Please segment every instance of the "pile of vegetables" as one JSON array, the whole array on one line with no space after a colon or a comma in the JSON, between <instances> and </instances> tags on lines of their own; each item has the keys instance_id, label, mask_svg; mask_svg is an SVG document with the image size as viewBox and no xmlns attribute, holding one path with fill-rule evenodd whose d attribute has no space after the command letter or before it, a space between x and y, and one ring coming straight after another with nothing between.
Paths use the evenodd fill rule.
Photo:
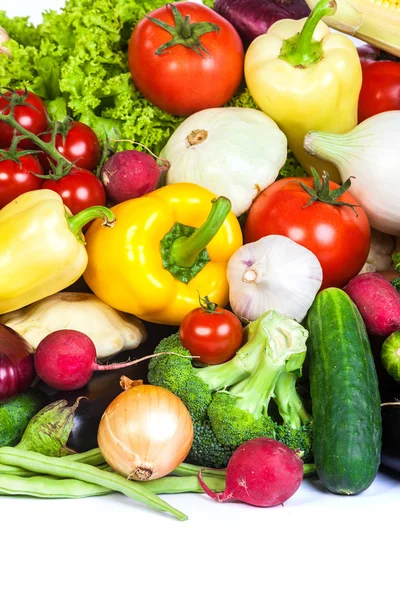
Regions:
<instances>
[{"instance_id":1,"label":"pile of vegetables","mask_svg":"<svg viewBox=\"0 0 400 600\"><path fill-rule=\"evenodd\" d=\"M49 498L77 498L118 493L182 520L188 518L158 495L188 492L204 493L218 502L237 501L268 508L290 501L306 475L316 475L327 491L343 495L360 494L372 485L381 465L400 471L400 250L400 211L397 205L397 140L400 122L398 61L378 48L398 53L391 29L383 31L379 23L390 8L374 6L376 46L357 49L351 39L327 28L346 29L348 16L344 2L321 0L310 10L304 1L249 0L166 3L162 0L68 0L62 12L47 11L39 27L0 12L0 441L0 494ZM369 18L368 2L356 9ZM364 36L362 25L353 32Z\"/></svg>"}]
</instances>

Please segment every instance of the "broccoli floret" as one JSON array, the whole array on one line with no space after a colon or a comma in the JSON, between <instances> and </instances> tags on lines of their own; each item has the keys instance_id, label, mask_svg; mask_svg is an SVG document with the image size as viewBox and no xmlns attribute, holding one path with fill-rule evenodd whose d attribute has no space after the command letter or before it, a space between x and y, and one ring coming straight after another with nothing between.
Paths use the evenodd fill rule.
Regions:
<instances>
[{"instance_id":1,"label":"broccoli floret","mask_svg":"<svg viewBox=\"0 0 400 600\"><path fill-rule=\"evenodd\" d=\"M303 425L298 429L294 429L286 425L277 425L275 438L294 450L298 450L301 454L300 455L304 463L309 463L313 462L312 445L312 421L309 421L307 424Z\"/></svg>"},{"instance_id":2,"label":"broccoli floret","mask_svg":"<svg viewBox=\"0 0 400 600\"><path fill-rule=\"evenodd\" d=\"M269 437L279 439L294 449L300 449L311 460L311 421L296 390L296 382L305 358L307 332L300 324L273 311L270 311L245 328L245 343L232 360L220 365L197 368L191 363L189 352L183 348L178 334L174 334L160 343L154 352L176 352L151 359L148 377L149 383L161 386L175 393L186 404L194 423L194 443L188 458L196 463L218 468L225 467L233 451L244 442L255 437ZM279 423L270 412L271 407L277 409L283 422Z\"/></svg>"},{"instance_id":3,"label":"broccoli floret","mask_svg":"<svg viewBox=\"0 0 400 600\"><path fill-rule=\"evenodd\" d=\"M169 336L161 341L155 350L155 353L162 352L174 352L177 354L165 354L152 359L149 364L148 381L153 385L157 385L169 390L181 399L184 403L194 421L202 420L206 415L207 408L211 401L212 395L208 385L196 376L196 370L192 365L190 358L185 358L191 356L189 352L182 346L178 332Z\"/></svg>"},{"instance_id":4,"label":"broccoli floret","mask_svg":"<svg viewBox=\"0 0 400 600\"><path fill-rule=\"evenodd\" d=\"M188 457L188 461L201 466L209 466L217 469L226 467L230 458L237 446L224 446L219 443L214 433L209 421L206 417L203 421L194 421L194 440Z\"/></svg>"}]
</instances>

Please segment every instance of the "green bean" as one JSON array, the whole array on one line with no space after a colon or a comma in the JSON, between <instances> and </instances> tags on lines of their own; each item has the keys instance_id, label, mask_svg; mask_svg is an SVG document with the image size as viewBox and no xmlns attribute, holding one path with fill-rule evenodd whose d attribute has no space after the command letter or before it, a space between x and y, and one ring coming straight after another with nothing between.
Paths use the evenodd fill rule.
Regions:
<instances>
[{"instance_id":1,"label":"green bean","mask_svg":"<svg viewBox=\"0 0 400 600\"><path fill-rule=\"evenodd\" d=\"M64 458L74 462L79 462L94 466L102 465L105 461L103 457L99 448L96 448L82 453L76 453L65 456Z\"/></svg>"},{"instance_id":2,"label":"green bean","mask_svg":"<svg viewBox=\"0 0 400 600\"><path fill-rule=\"evenodd\" d=\"M140 483L144 487L155 494L174 494L191 492L198 493L204 493L197 476L191 475L192 476L171 477L169 476L159 479ZM210 488L215 491L224 491L225 487L225 481L220 477L206 476L205 481Z\"/></svg>"},{"instance_id":3,"label":"green bean","mask_svg":"<svg viewBox=\"0 0 400 600\"><path fill-rule=\"evenodd\" d=\"M0 451L0 463L24 468L34 472L69 479L78 479L85 482L92 483L117 491L154 509L168 512L181 520L186 520L187 516L171 506L166 502L144 488L141 483L129 481L120 475L103 471L93 466L77 462L73 462L67 458L52 458L30 451L26 451L16 448L2 447Z\"/></svg>"},{"instance_id":4,"label":"green bean","mask_svg":"<svg viewBox=\"0 0 400 600\"><path fill-rule=\"evenodd\" d=\"M214 477L224 478L225 480L226 474L226 470L220 469L207 469L207 467L202 467L194 465L187 463L182 463L170 474L178 476L192 475L196 475L202 470L204 475L208 475Z\"/></svg>"},{"instance_id":5,"label":"green bean","mask_svg":"<svg viewBox=\"0 0 400 600\"><path fill-rule=\"evenodd\" d=\"M34 475L33 473L22 468L5 465L0 465L0 476L3 475L12 475L22 477L30 477Z\"/></svg>"},{"instance_id":6,"label":"green bean","mask_svg":"<svg viewBox=\"0 0 400 600\"><path fill-rule=\"evenodd\" d=\"M21 477L13 475L0 475L0 495L5 495L16 496L20 495L48 499L65 498L74 499L111 494L111 490L94 484L81 481L74 479L61 479L48 476L40 476L34 475L30 477Z\"/></svg>"}]
</instances>

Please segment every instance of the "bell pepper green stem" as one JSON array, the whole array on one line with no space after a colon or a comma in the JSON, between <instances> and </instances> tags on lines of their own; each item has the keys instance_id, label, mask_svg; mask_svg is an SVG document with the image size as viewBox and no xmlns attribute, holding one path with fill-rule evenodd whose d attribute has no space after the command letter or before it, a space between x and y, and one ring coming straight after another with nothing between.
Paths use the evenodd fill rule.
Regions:
<instances>
[{"instance_id":1,"label":"bell pepper green stem","mask_svg":"<svg viewBox=\"0 0 400 600\"><path fill-rule=\"evenodd\" d=\"M188 237L183 236L175 240L171 249L171 257L174 263L180 267L185 268L189 268L194 265L200 252L205 249L218 232L226 218L231 210L231 201L224 197L220 197L213 201L212 208L206 222L191 235Z\"/></svg>"},{"instance_id":2,"label":"bell pepper green stem","mask_svg":"<svg viewBox=\"0 0 400 600\"><path fill-rule=\"evenodd\" d=\"M281 53L279 58L283 59L295 67L308 67L321 60L323 55L321 42L313 40L313 35L318 24L324 17L333 15L336 11L337 5L335 0L320 0L316 5L307 19L301 32L292 37L284 41Z\"/></svg>"},{"instance_id":3,"label":"bell pepper green stem","mask_svg":"<svg viewBox=\"0 0 400 600\"><path fill-rule=\"evenodd\" d=\"M93 220L99 218L103 218L103 226L108 227L112 227L116 220L112 211L106 207L102 206L93 206L82 211L71 217L67 216L68 227L78 240L81 238L81 232L83 227Z\"/></svg>"}]
</instances>

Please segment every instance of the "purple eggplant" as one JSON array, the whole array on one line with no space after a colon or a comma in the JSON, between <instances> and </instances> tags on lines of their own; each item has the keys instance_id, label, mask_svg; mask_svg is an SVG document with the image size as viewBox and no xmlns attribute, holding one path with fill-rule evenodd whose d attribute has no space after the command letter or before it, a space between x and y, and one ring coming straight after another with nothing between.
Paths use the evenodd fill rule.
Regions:
<instances>
[{"instance_id":1,"label":"purple eggplant","mask_svg":"<svg viewBox=\"0 0 400 600\"><path fill-rule=\"evenodd\" d=\"M32 348L20 335L5 325L0 325L0 404L15 396L27 390L31 385L35 376Z\"/></svg>"}]
</instances>

